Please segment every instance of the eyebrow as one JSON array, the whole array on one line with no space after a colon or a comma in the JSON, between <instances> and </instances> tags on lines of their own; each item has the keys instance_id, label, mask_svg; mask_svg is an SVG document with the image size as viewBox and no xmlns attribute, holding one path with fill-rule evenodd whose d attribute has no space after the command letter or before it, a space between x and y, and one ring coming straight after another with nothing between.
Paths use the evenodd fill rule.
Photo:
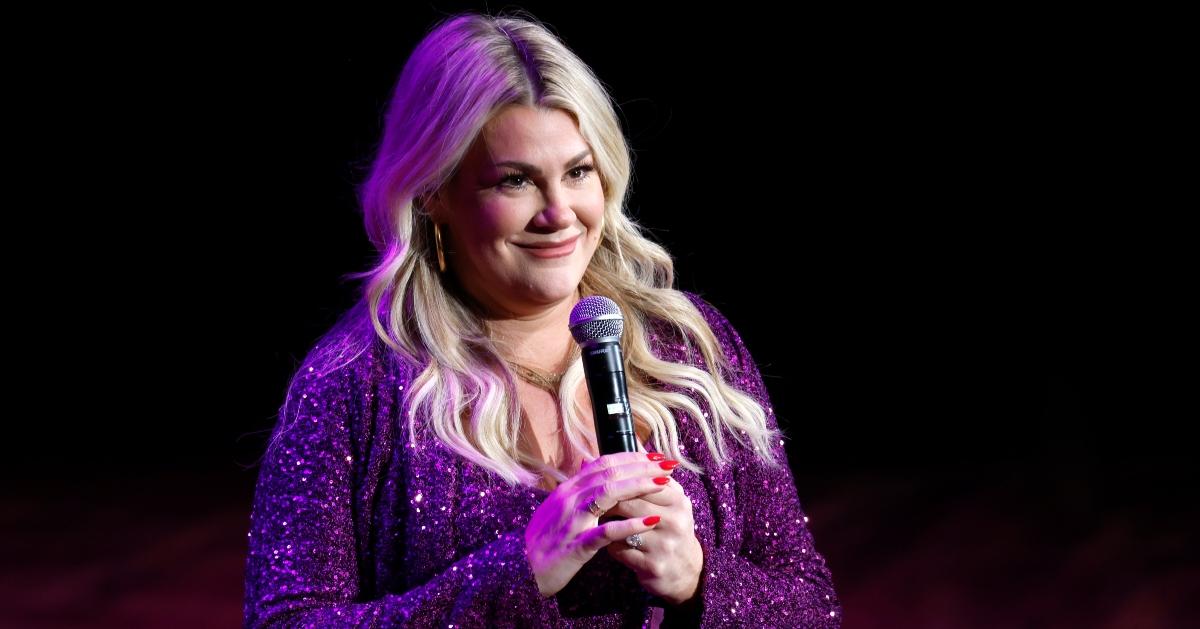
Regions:
<instances>
[{"instance_id":1,"label":"eyebrow","mask_svg":"<svg viewBox=\"0 0 1200 629\"><path fill-rule=\"evenodd\" d=\"M541 175L541 169L533 165L527 163L516 161L505 161L492 164L495 166L507 166L523 170L531 173L535 175ZM590 155L592 151L589 147L571 159L564 165L564 169L570 168Z\"/></svg>"}]
</instances>

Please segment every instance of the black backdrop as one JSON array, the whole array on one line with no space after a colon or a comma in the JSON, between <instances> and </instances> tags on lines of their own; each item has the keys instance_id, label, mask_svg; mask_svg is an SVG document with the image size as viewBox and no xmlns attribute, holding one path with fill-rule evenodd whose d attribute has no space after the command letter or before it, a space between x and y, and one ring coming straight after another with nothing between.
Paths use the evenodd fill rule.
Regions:
<instances>
[{"instance_id":1,"label":"black backdrop","mask_svg":"<svg viewBox=\"0 0 1200 629\"><path fill-rule=\"evenodd\" d=\"M1180 232L1155 216L1161 193L1140 179L1148 166L1121 117L1129 99L1121 48L1076 25L1016 15L946 17L930 23L918 15L781 15L762 9L737 15L551 8L525 4L593 66L617 100L636 157L631 212L676 256L678 284L725 309L763 366L776 404L797 439L823 444L806 452L812 468L913 465L939 460L1007 460L1160 454L1161 435L1126 428L1164 419L1157 406L1178 376L1149 352L1179 345L1166 331L1186 300ZM366 268L372 258L353 196L372 155L388 93L408 52L435 18L460 6L441 2L438 8L236 20L210 16L123 38L70 60L71 97L45 103L82 131L56 160L87 163L71 177L86 180L83 245L90 272L78 274L88 307L44 309L77 329L106 331L83 346L102 362L138 365L136 372L100 369L128 387L97 386L126 412L127 444L148 459L247 460L263 445L245 432L268 427L291 369L314 339L354 297L354 287L340 276ZM164 430L190 434L167 451L156 447Z\"/></svg>"},{"instance_id":2,"label":"black backdrop","mask_svg":"<svg viewBox=\"0 0 1200 629\"><path fill-rule=\"evenodd\" d=\"M871 478L905 477L973 492L970 479L1014 476L1062 488L1012 509L1051 508L1028 518L1103 518L1120 509L1173 520L1194 517L1188 426L1196 416L1180 400L1193 372L1183 369L1182 307L1195 284L1185 266L1187 239L1169 212L1181 212L1158 183L1175 173L1141 142L1165 127L1145 106L1156 83L1131 57L1126 31L1084 15L842 12L792 14L755 7L706 11L524 3L587 61L612 91L636 156L631 211L676 257L678 286L709 298L737 326L760 364L785 430L802 497L813 509ZM153 27L93 30L50 71L29 74L54 90L26 101L49 115L37 161L67 175L70 199L44 187L37 196L68 208L79 237L77 262L31 310L69 340L66 352L34 351L41 415L21 424L9 464L27 479L224 474L240 492L228 501L241 511L289 375L313 341L355 297L355 286L340 277L372 261L353 193L371 158L389 91L410 49L439 15L476 4L439 3L401 10L163 19ZM827 530L830 548L847 549L834 577L871 567L852 541ZM63 366L87 365L63 381Z\"/></svg>"}]
</instances>

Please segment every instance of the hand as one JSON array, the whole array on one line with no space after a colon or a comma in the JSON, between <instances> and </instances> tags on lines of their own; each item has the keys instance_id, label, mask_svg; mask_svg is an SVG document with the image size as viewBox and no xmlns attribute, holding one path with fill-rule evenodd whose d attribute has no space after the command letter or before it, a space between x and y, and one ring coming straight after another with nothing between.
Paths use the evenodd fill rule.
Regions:
<instances>
[{"instance_id":1,"label":"hand","mask_svg":"<svg viewBox=\"0 0 1200 629\"><path fill-rule=\"evenodd\" d=\"M616 540L622 540L635 533L645 533L654 528L654 523L646 524L643 517L609 521L601 524L587 506L594 500L603 512L617 505L619 501L651 496L663 491L668 484L671 465L660 465L662 455L655 453L629 452L605 455L585 464L578 473L556 487L533 514L525 532L526 554L542 595L550 596L561 590L587 561L597 552Z\"/></svg>"},{"instance_id":2,"label":"hand","mask_svg":"<svg viewBox=\"0 0 1200 629\"><path fill-rule=\"evenodd\" d=\"M670 482L663 490L619 503L609 514L623 516L637 522L650 515L659 515L661 519L652 531L641 534L643 545L637 549L631 547L622 539L609 544L608 551L612 557L633 570L644 589L674 605L680 605L692 599L698 587L704 560L703 550L695 534L691 502L677 482Z\"/></svg>"}]
</instances>

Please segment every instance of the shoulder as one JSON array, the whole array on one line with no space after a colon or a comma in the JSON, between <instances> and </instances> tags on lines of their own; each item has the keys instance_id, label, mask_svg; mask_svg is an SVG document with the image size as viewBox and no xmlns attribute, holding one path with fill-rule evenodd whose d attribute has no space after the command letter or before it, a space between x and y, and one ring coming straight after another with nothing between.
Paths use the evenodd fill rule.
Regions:
<instances>
[{"instance_id":1,"label":"shoulder","mask_svg":"<svg viewBox=\"0 0 1200 629\"><path fill-rule=\"evenodd\" d=\"M719 329L723 329L731 327L730 323L724 314L715 306L710 302L698 294L687 291L680 291L697 309L708 325L715 332Z\"/></svg>"},{"instance_id":2,"label":"shoulder","mask_svg":"<svg viewBox=\"0 0 1200 629\"><path fill-rule=\"evenodd\" d=\"M378 388L382 381L408 377L411 372L410 361L403 359L376 335L367 312L367 306L360 302L346 312L310 346L304 358L294 372L290 381L288 395L289 401L298 394L306 399L316 397L323 399L357 397L366 391Z\"/></svg>"},{"instance_id":3,"label":"shoulder","mask_svg":"<svg viewBox=\"0 0 1200 629\"><path fill-rule=\"evenodd\" d=\"M685 308L689 305L696 310L706 325L714 332L731 327L728 321L721 311L701 296L693 292L671 289L665 289L660 298L665 302L672 304L668 311L676 311L681 307ZM655 314L650 314L647 321L653 332L670 336L673 332L677 332L683 327L681 322L674 317ZM690 330L690 334L694 334L695 330Z\"/></svg>"},{"instance_id":4,"label":"shoulder","mask_svg":"<svg viewBox=\"0 0 1200 629\"><path fill-rule=\"evenodd\" d=\"M685 291L681 291L697 309L703 319L708 326L721 348L722 352L730 362L732 367L738 370L743 370L747 368L748 354L740 335L737 330L722 311L706 299L695 293Z\"/></svg>"},{"instance_id":5,"label":"shoulder","mask_svg":"<svg viewBox=\"0 0 1200 629\"><path fill-rule=\"evenodd\" d=\"M688 364L707 371L717 370L727 378L734 378L751 370L753 364L738 332L734 326L720 309L701 295L689 291L673 290L672 300L682 299L682 304L676 301L677 306L693 308L699 319L692 317L671 317L667 321L654 316L648 320L649 341L656 356L663 360ZM699 341L710 335L716 352L711 363L704 357Z\"/></svg>"},{"instance_id":6,"label":"shoulder","mask_svg":"<svg viewBox=\"0 0 1200 629\"><path fill-rule=\"evenodd\" d=\"M367 461L371 443L377 435L389 442L396 439L391 418L398 413L415 372L410 361L404 360L376 335L369 319L362 316L366 309L358 306L342 314L337 322L314 342L289 380L278 414L269 449L283 444L320 443L347 440L355 460Z\"/></svg>"}]
</instances>

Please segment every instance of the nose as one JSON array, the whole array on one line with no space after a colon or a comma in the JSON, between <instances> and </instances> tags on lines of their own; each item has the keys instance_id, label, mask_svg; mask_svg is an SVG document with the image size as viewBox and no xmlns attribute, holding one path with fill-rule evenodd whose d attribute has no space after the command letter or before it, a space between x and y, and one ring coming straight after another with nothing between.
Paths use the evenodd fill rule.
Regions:
<instances>
[{"instance_id":1,"label":"nose","mask_svg":"<svg viewBox=\"0 0 1200 629\"><path fill-rule=\"evenodd\" d=\"M532 226L539 231L550 233L556 232L570 227L576 223L576 216L571 207L569 195L564 194L561 190L549 190L544 196L546 205L533 217Z\"/></svg>"}]
</instances>

